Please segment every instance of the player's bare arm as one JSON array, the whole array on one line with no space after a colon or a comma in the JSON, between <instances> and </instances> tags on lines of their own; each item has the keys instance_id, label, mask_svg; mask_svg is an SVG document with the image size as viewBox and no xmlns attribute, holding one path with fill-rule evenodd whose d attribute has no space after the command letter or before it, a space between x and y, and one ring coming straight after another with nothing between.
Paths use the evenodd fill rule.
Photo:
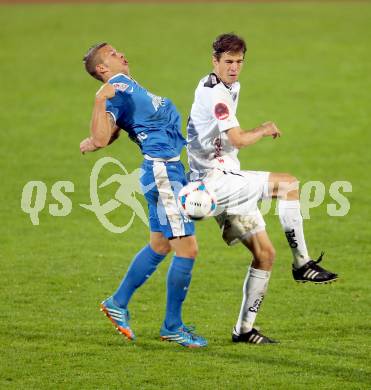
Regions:
<instances>
[{"instance_id":1,"label":"player's bare arm","mask_svg":"<svg viewBox=\"0 0 371 390\"><path fill-rule=\"evenodd\" d=\"M95 145L95 144L92 137L86 137L80 144L80 149L81 153L93 152L101 148ZM118 139L120 132L121 128L116 125L112 116L108 114L110 118L109 118L112 124L113 128L113 133L108 144L109 145L111 144Z\"/></svg>"},{"instance_id":2,"label":"player's bare arm","mask_svg":"<svg viewBox=\"0 0 371 390\"><path fill-rule=\"evenodd\" d=\"M235 127L228 130L227 131L228 138L231 144L237 148L242 148L254 144L260 140L261 138L270 136L274 139L281 136L281 132L276 125L272 122L266 122L262 124L262 125L248 131L244 130L239 127Z\"/></svg>"},{"instance_id":3,"label":"player's bare arm","mask_svg":"<svg viewBox=\"0 0 371 390\"><path fill-rule=\"evenodd\" d=\"M121 128L115 124L114 118L111 115L110 121L112 122L113 126L113 134L112 132L111 137L108 144L109 145L111 144L119 138Z\"/></svg>"},{"instance_id":4,"label":"player's bare arm","mask_svg":"<svg viewBox=\"0 0 371 390\"><path fill-rule=\"evenodd\" d=\"M106 100L114 96L115 92L114 87L110 84L104 84L98 91L96 95L92 116L90 128L91 136L83 140L80 144L80 151L83 153L95 151L110 144L115 141L118 137L120 129L116 124L112 115L106 112Z\"/></svg>"},{"instance_id":5,"label":"player's bare arm","mask_svg":"<svg viewBox=\"0 0 371 390\"><path fill-rule=\"evenodd\" d=\"M93 110L91 122L91 135L92 141L96 147L100 148L108 145L111 138L115 130L115 126L112 120L112 115L106 112L106 100L112 98L115 94L115 90L112 84L106 83L100 88L96 94Z\"/></svg>"},{"instance_id":6,"label":"player's bare arm","mask_svg":"<svg viewBox=\"0 0 371 390\"><path fill-rule=\"evenodd\" d=\"M93 137L87 137L87 138L80 142L80 149L81 153L93 152L101 148L97 146L94 142L94 141ZM116 125L113 117L109 114L107 114L111 123L113 131L113 132L109 141L108 144L109 145L118 139L120 132L121 128Z\"/></svg>"}]
</instances>

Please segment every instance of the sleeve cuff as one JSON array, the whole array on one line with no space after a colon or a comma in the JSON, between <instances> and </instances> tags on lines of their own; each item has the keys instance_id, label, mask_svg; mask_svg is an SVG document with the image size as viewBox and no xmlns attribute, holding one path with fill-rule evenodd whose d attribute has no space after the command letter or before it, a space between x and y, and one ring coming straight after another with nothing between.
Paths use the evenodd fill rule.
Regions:
<instances>
[{"instance_id":1,"label":"sleeve cuff","mask_svg":"<svg viewBox=\"0 0 371 390\"><path fill-rule=\"evenodd\" d=\"M218 125L220 133L221 132L223 132L235 127L239 127L240 125L237 119L238 118L235 118L231 120L218 121Z\"/></svg>"},{"instance_id":2,"label":"sleeve cuff","mask_svg":"<svg viewBox=\"0 0 371 390\"><path fill-rule=\"evenodd\" d=\"M113 118L116 124L117 119L116 118L116 117L113 112L109 111L105 111L110 114L111 114L111 115Z\"/></svg>"}]
</instances>

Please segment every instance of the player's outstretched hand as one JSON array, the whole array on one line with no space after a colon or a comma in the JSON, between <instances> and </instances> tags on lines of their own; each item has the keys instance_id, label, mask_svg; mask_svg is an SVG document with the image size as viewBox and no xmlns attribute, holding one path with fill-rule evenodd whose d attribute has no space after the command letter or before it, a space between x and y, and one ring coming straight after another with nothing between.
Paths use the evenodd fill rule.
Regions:
<instances>
[{"instance_id":1,"label":"player's outstretched hand","mask_svg":"<svg viewBox=\"0 0 371 390\"><path fill-rule=\"evenodd\" d=\"M112 84L108 83L106 83L97 91L96 96L98 98L105 99L109 99L115 96L115 89Z\"/></svg>"},{"instance_id":2,"label":"player's outstretched hand","mask_svg":"<svg viewBox=\"0 0 371 390\"><path fill-rule=\"evenodd\" d=\"M80 150L82 154L86 153L87 152L92 152L98 149L93 142L92 138L90 137L89 137L80 142Z\"/></svg>"},{"instance_id":3,"label":"player's outstretched hand","mask_svg":"<svg viewBox=\"0 0 371 390\"><path fill-rule=\"evenodd\" d=\"M262 124L263 132L264 136L272 136L274 139L281 136L281 132L278 128L274 122L269 121Z\"/></svg>"}]
</instances>

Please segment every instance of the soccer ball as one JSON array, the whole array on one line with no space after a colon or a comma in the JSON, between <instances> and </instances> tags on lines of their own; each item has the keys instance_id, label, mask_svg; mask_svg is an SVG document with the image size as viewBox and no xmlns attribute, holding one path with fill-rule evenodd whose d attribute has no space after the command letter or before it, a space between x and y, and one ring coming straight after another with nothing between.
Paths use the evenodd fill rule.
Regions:
<instances>
[{"instance_id":1,"label":"soccer ball","mask_svg":"<svg viewBox=\"0 0 371 390\"><path fill-rule=\"evenodd\" d=\"M199 220L209 216L213 213L216 208L217 202L215 194L205 186L205 184L201 181L196 181L188 184L181 189L178 195L178 201L181 209L184 214L191 219L195 220Z\"/></svg>"}]
</instances>

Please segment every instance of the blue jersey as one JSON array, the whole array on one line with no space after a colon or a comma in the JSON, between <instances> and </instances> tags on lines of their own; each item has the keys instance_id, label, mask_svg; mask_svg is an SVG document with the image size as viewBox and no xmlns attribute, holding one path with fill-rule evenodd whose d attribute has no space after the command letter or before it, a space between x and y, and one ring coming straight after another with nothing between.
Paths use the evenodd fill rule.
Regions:
<instances>
[{"instance_id":1,"label":"blue jersey","mask_svg":"<svg viewBox=\"0 0 371 390\"><path fill-rule=\"evenodd\" d=\"M169 99L160 97L152 94L129 77L122 74L117 74L108 81L115 87L116 92L114 97L107 100L106 111L112 114L117 125L122 129L128 132L130 138L139 145L142 153L154 157L168 159L179 155L186 142L181 133L181 121L180 116L174 105Z\"/></svg>"}]
</instances>

